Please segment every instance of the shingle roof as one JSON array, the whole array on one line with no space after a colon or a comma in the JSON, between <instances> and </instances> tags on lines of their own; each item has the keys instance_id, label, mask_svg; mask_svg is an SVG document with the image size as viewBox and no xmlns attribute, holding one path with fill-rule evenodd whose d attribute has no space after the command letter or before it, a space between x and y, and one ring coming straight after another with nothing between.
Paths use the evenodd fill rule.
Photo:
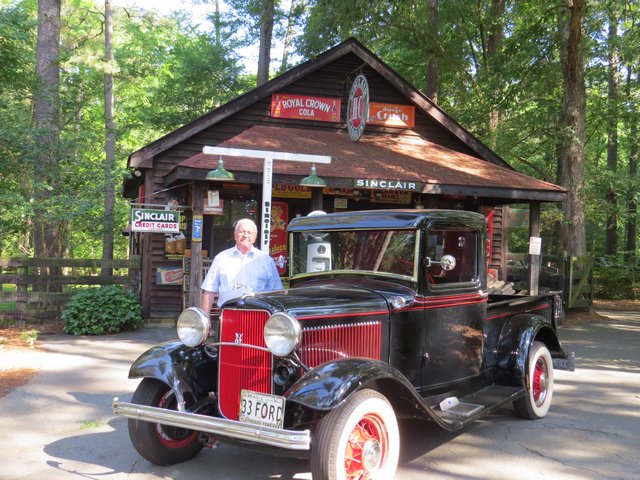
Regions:
<instances>
[{"instance_id":1,"label":"shingle roof","mask_svg":"<svg viewBox=\"0 0 640 480\"><path fill-rule=\"evenodd\" d=\"M353 185L353 179L383 179L421 182L423 193L435 193L491 196L504 198L561 201L565 195L564 188L520 173L467 154L455 151L428 141L416 134L389 134L363 135L358 142L353 142L346 132L269 126L255 126L216 146L224 147L332 156L331 165L317 165L317 174L326 180L329 186L344 187ZM250 158L224 157L225 167L229 171L262 173L263 161ZM309 165L294 162L276 161L274 165L274 175L291 175L303 177L309 174ZM215 169L219 157L200 153L181 162L178 166L206 170Z\"/></svg>"}]
</instances>

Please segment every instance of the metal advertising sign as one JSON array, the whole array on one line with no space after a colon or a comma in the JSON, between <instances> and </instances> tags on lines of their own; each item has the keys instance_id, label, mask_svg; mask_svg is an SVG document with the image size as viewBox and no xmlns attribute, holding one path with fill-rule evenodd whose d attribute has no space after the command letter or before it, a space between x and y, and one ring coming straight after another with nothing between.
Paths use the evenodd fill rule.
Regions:
<instances>
[{"instance_id":1,"label":"metal advertising sign","mask_svg":"<svg viewBox=\"0 0 640 480\"><path fill-rule=\"evenodd\" d=\"M410 105L391 104L370 102L369 107L369 113L367 123L373 125L377 125L396 128L413 128L415 124L415 107Z\"/></svg>"},{"instance_id":2,"label":"metal advertising sign","mask_svg":"<svg viewBox=\"0 0 640 480\"><path fill-rule=\"evenodd\" d=\"M370 199L371 203L403 204L411 204L412 195L410 191L397 191L375 190L372 194Z\"/></svg>"},{"instance_id":3,"label":"metal advertising sign","mask_svg":"<svg viewBox=\"0 0 640 480\"><path fill-rule=\"evenodd\" d=\"M287 229L289 216L288 211L288 204L284 202L273 202L271 213L270 248L270 254L276 265L279 275L286 275L288 259L287 261Z\"/></svg>"},{"instance_id":4,"label":"metal advertising sign","mask_svg":"<svg viewBox=\"0 0 640 480\"><path fill-rule=\"evenodd\" d=\"M157 267L156 276L156 285L182 285L183 283L184 272L182 268L161 267Z\"/></svg>"},{"instance_id":5,"label":"metal advertising sign","mask_svg":"<svg viewBox=\"0 0 640 480\"><path fill-rule=\"evenodd\" d=\"M202 242L202 235L203 219L203 215L193 215L192 230L192 242Z\"/></svg>"},{"instance_id":6,"label":"metal advertising sign","mask_svg":"<svg viewBox=\"0 0 640 480\"><path fill-rule=\"evenodd\" d=\"M272 94L271 107L271 117L276 118L281 118L330 122L340 122L341 102L339 98L320 97L281 93Z\"/></svg>"},{"instance_id":7,"label":"metal advertising sign","mask_svg":"<svg viewBox=\"0 0 640 480\"><path fill-rule=\"evenodd\" d=\"M312 192L310 187L303 186L297 185L285 185L277 184L273 186L272 196L279 198L289 198L312 199Z\"/></svg>"},{"instance_id":8,"label":"metal advertising sign","mask_svg":"<svg viewBox=\"0 0 640 480\"><path fill-rule=\"evenodd\" d=\"M357 188L381 189L388 190L397 190L420 191L422 186L421 182L384 179L354 179L354 187Z\"/></svg>"},{"instance_id":9,"label":"metal advertising sign","mask_svg":"<svg viewBox=\"0 0 640 480\"><path fill-rule=\"evenodd\" d=\"M153 210L137 208L133 208L131 216L131 231L136 232L173 233L180 233L180 212L173 210Z\"/></svg>"},{"instance_id":10,"label":"metal advertising sign","mask_svg":"<svg viewBox=\"0 0 640 480\"><path fill-rule=\"evenodd\" d=\"M347 126L350 138L354 141L358 141L364 131L366 125L366 121L369 115L369 90L368 83L365 76L361 74L355 78L350 91L347 110Z\"/></svg>"},{"instance_id":11,"label":"metal advertising sign","mask_svg":"<svg viewBox=\"0 0 640 480\"><path fill-rule=\"evenodd\" d=\"M209 190L205 189L204 194L204 198L203 213L210 215L224 215L224 200L220 198L220 192L217 190Z\"/></svg>"}]
</instances>

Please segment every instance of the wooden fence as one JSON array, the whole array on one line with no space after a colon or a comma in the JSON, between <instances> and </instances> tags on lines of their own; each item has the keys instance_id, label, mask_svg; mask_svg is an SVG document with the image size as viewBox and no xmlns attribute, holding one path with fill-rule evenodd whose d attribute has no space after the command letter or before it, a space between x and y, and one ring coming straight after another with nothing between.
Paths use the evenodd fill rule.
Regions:
<instances>
[{"instance_id":1,"label":"wooden fence","mask_svg":"<svg viewBox=\"0 0 640 480\"><path fill-rule=\"evenodd\" d=\"M591 308L593 301L593 257L568 257L565 261L565 304L567 309L578 308Z\"/></svg>"},{"instance_id":2,"label":"wooden fence","mask_svg":"<svg viewBox=\"0 0 640 480\"><path fill-rule=\"evenodd\" d=\"M133 255L130 259L105 261L98 259L34 258L17 257L0 258L0 322L9 323L13 320L35 320L58 317L67 301L82 288L93 286L121 285L139 295L140 273L140 257ZM111 269L113 275L106 275L102 273L104 269Z\"/></svg>"}]
</instances>

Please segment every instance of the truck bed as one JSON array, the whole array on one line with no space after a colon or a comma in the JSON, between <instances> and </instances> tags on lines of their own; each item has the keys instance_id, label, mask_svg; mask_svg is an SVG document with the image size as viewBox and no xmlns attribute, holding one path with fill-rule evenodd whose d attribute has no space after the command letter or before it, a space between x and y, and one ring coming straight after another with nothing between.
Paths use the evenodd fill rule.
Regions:
<instances>
[{"instance_id":1,"label":"truck bed","mask_svg":"<svg viewBox=\"0 0 640 480\"><path fill-rule=\"evenodd\" d=\"M536 314L546 318L555 330L556 327L556 321L562 317L562 311L561 304L556 295L552 294L531 295L510 295L490 294L487 309L487 319L493 319L512 316L518 314Z\"/></svg>"}]
</instances>

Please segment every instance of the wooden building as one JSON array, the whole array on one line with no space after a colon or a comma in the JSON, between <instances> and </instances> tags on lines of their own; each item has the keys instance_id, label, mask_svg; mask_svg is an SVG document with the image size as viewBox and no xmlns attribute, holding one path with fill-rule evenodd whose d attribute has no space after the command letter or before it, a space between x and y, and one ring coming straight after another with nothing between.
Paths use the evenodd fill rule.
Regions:
<instances>
[{"instance_id":1,"label":"wooden building","mask_svg":"<svg viewBox=\"0 0 640 480\"><path fill-rule=\"evenodd\" d=\"M202 263L233 243L232 225L236 219L251 216L259 226L266 221L270 226L270 250L286 278L286 236L282 236L289 218L319 209L327 211L391 208L455 208L481 212L489 217L492 240L490 267L503 277L506 271L506 217L501 206L516 203L530 204L532 236L539 235L538 220L541 202L563 202L566 192L560 187L519 173L357 41L350 39L132 153L128 163L134 175L125 184L125 195L139 208L179 209L182 216L181 234L132 233L132 252L142 255L142 302L145 317L175 317L185 304L197 302L198 288L189 285L199 282ZM274 160L270 174L272 182L270 211L262 203L265 162L260 158L213 155L202 153L206 146L324 156L331 157L331 164L315 163L317 174L327 183L324 188L300 187L300 180L310 174L311 163ZM234 182L206 181L207 174L218 166L220 158L235 178ZM188 271L192 261L194 273L182 274L186 265Z\"/></svg>"}]
</instances>

